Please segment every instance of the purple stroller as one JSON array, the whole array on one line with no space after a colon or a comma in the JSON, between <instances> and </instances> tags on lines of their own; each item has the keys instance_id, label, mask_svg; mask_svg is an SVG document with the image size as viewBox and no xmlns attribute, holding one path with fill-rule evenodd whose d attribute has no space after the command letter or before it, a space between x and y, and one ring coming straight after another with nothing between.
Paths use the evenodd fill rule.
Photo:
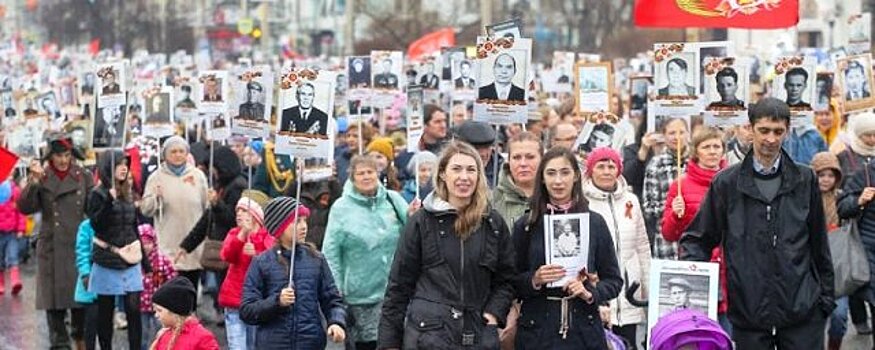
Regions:
<instances>
[{"instance_id":1,"label":"purple stroller","mask_svg":"<svg viewBox=\"0 0 875 350\"><path fill-rule=\"evenodd\" d=\"M729 337L716 321L709 319L704 313L691 309L680 309L672 312L662 317L653 328L651 332L651 350L732 350L732 343Z\"/></svg>"}]
</instances>

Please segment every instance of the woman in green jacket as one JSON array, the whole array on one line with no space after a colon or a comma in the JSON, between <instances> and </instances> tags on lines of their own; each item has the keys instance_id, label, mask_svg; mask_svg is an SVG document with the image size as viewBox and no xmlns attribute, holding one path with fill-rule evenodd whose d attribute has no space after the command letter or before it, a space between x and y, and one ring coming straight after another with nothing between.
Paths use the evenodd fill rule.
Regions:
<instances>
[{"instance_id":1,"label":"woman in green jacket","mask_svg":"<svg viewBox=\"0 0 875 350\"><path fill-rule=\"evenodd\" d=\"M399 193L385 188L379 180L376 160L368 156L354 156L350 162L349 179L344 187L343 195L335 202L329 216L322 250L348 307L348 315L353 320L350 324L350 339L355 342L358 350L376 348L378 322L390 270L400 232L407 220L407 203Z\"/></svg>"}]
</instances>

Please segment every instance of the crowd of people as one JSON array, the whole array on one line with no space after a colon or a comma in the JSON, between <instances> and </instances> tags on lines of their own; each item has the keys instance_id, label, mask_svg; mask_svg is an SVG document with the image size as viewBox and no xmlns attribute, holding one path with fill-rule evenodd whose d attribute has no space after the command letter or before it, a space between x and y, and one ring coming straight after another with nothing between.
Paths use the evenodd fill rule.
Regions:
<instances>
[{"instance_id":1,"label":"crowd of people","mask_svg":"<svg viewBox=\"0 0 875 350\"><path fill-rule=\"evenodd\" d=\"M670 117L648 130L648 112L632 113L632 98L624 93L613 95L609 121L578 113L572 94L531 94L536 107L526 123L497 126L474 120L472 107L454 103L422 105L422 135L417 144L406 145L406 127L387 124L388 118L356 120L342 103L334 113L338 120L330 175L308 180L306 162L279 153L272 139L235 135L221 142L183 124L175 135L149 141L131 139L124 148L99 151L94 163L68 132L48 132L43 156L16 170L0 186L0 293L20 294L23 286L18 265L30 255L27 242L34 242L36 308L45 312L51 349L110 349L119 317L125 321L129 349L218 349L221 343L232 349L324 349L329 341L349 349L616 349L615 338L628 349L646 349L649 313L643 302L660 283L650 279L653 260L711 261L719 265L717 325L741 349L839 349L851 323L858 334L871 334L875 302L868 286L837 296L829 235L855 222L871 269L875 269L875 161L875 113L843 113L836 102L816 113L814 125L791 125L792 105L763 93L747 101L747 124L721 128L705 125L702 116ZM551 261L544 247L550 215L587 214L588 256L583 268L574 272ZM678 278L667 283L679 309L690 308L690 282ZM581 148L580 133L611 123L612 136ZM678 79L658 94L695 95L696 88ZM571 224L562 231L572 248L562 254L575 255ZM670 72L688 69L683 61L668 64ZM250 84L248 103L263 87ZM377 84L397 86L399 82L382 76ZM433 74L423 82L433 86L439 77ZM214 328L224 328L224 339L217 339ZM817 142L799 141L803 133Z\"/></svg>"}]
</instances>

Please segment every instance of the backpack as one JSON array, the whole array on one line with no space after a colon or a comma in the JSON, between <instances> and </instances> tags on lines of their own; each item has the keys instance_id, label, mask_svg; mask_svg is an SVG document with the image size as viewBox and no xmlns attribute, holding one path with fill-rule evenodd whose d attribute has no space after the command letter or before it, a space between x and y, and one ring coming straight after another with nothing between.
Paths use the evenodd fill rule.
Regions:
<instances>
[{"instance_id":1,"label":"backpack","mask_svg":"<svg viewBox=\"0 0 875 350\"><path fill-rule=\"evenodd\" d=\"M716 321L712 320L699 311L687 308L676 310L660 318L651 331L650 350L675 350L684 346L692 345L699 350L732 350L732 342L727 334Z\"/></svg>"}]
</instances>

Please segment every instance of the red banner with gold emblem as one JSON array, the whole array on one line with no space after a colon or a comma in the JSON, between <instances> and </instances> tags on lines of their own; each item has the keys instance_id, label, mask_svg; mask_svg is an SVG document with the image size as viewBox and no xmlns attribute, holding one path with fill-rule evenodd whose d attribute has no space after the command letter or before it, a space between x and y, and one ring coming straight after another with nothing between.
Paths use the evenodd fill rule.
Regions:
<instances>
[{"instance_id":1,"label":"red banner with gold emblem","mask_svg":"<svg viewBox=\"0 0 875 350\"><path fill-rule=\"evenodd\" d=\"M726 28L771 29L784 28L796 25L799 19L799 5L798 0L636 0L634 15L634 21L637 26L646 27L693 27Z\"/></svg>"}]
</instances>

